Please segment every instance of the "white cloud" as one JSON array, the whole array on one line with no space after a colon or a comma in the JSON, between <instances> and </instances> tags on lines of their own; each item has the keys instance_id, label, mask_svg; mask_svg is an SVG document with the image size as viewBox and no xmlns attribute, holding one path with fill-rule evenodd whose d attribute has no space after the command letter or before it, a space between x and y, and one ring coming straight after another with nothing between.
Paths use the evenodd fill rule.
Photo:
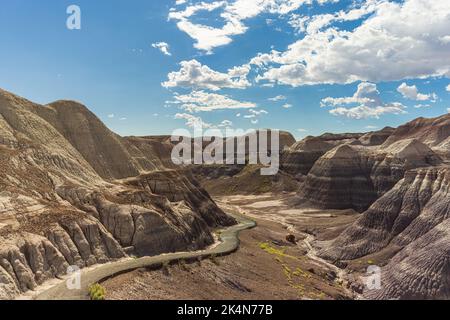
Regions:
<instances>
[{"instance_id":1,"label":"white cloud","mask_svg":"<svg viewBox=\"0 0 450 320\"><path fill-rule=\"evenodd\" d=\"M372 15L353 30L340 30L335 26L328 25L337 19L351 20L366 13L350 11L337 13L339 18L326 16L316 17L310 22L304 22L305 37L291 44L285 52L272 51L271 53L256 56L268 67L262 74L257 77L257 81L265 81L294 86L313 84L345 84L360 81L382 82L436 76L450 77L450 43L443 43L440 39L448 35L450 28L450 1L406 0L402 3L378 0L370 0Z\"/></svg>"},{"instance_id":2,"label":"white cloud","mask_svg":"<svg viewBox=\"0 0 450 320\"><path fill-rule=\"evenodd\" d=\"M267 111L262 109L260 110L250 109L248 112L248 114L244 115L245 120L246 119L250 119L250 122L253 124L258 124L259 122L259 117L264 116L262 115L267 115L268 113Z\"/></svg>"},{"instance_id":3,"label":"white cloud","mask_svg":"<svg viewBox=\"0 0 450 320\"><path fill-rule=\"evenodd\" d=\"M382 106L378 106L373 108L362 105L357 107L349 108L340 107L330 110L330 114L337 116L344 116L348 118L355 119L379 118L385 114L398 114L405 113L403 104L397 103L392 103Z\"/></svg>"},{"instance_id":4,"label":"white cloud","mask_svg":"<svg viewBox=\"0 0 450 320\"><path fill-rule=\"evenodd\" d=\"M189 127L195 127L212 128L213 126L209 123L204 122L201 118L202 117L197 117L191 114L183 113L177 113L174 117L174 119L181 119L186 120L185 125Z\"/></svg>"},{"instance_id":5,"label":"white cloud","mask_svg":"<svg viewBox=\"0 0 450 320\"><path fill-rule=\"evenodd\" d=\"M170 45L165 42L157 42L159 43L154 43L153 42L152 47L157 49L161 51L164 54L168 56L171 56L170 49Z\"/></svg>"},{"instance_id":6,"label":"white cloud","mask_svg":"<svg viewBox=\"0 0 450 320\"><path fill-rule=\"evenodd\" d=\"M283 15L287 14L296 10L305 4L311 4L313 0L236 0L232 2L228 1L200 2L186 7L184 11L170 11L168 19L177 21L177 27L196 41L194 45L195 48L211 53L214 48L226 45L233 41L232 37L238 35L244 34L249 28L244 24L244 20L250 19L264 13ZM220 17L224 20L223 26L219 28L206 25L193 23L191 18L199 12L204 11L212 12L221 9ZM323 3L337 0L319 0L318 3Z\"/></svg>"},{"instance_id":7,"label":"white cloud","mask_svg":"<svg viewBox=\"0 0 450 320\"><path fill-rule=\"evenodd\" d=\"M286 109L289 109L293 107L293 106L294 105L290 104L287 103L282 106L282 107Z\"/></svg>"},{"instance_id":8,"label":"white cloud","mask_svg":"<svg viewBox=\"0 0 450 320\"><path fill-rule=\"evenodd\" d=\"M357 90L353 96L349 97L345 97L335 98L329 97L322 99L321 104L322 107L329 106L335 106L343 104L367 104L373 106L381 105L382 103L379 96L379 92L377 88L376 84L365 82L363 82L358 85Z\"/></svg>"},{"instance_id":9,"label":"white cloud","mask_svg":"<svg viewBox=\"0 0 450 320\"><path fill-rule=\"evenodd\" d=\"M306 129L301 128L297 129L298 132L305 133L309 131Z\"/></svg>"},{"instance_id":10,"label":"white cloud","mask_svg":"<svg viewBox=\"0 0 450 320\"><path fill-rule=\"evenodd\" d=\"M358 85L357 90L353 96L349 97L334 98L330 97L323 99L321 103L322 107L330 106L335 107L329 111L331 115L339 116L343 116L354 119L378 118L385 114L401 114L406 113L406 107L400 103L396 102L390 103L385 103L381 100L379 91L374 83L363 82ZM346 107L340 105L351 105Z\"/></svg>"},{"instance_id":11,"label":"white cloud","mask_svg":"<svg viewBox=\"0 0 450 320\"><path fill-rule=\"evenodd\" d=\"M112 119L113 118L116 116L113 114L108 114L107 117Z\"/></svg>"},{"instance_id":12,"label":"white cloud","mask_svg":"<svg viewBox=\"0 0 450 320\"><path fill-rule=\"evenodd\" d=\"M235 67L229 70L228 73L223 73L215 71L194 59L189 61L183 61L180 63L181 67L179 71L168 73L168 81L162 83L162 86L166 88L181 87L199 89L207 89L215 91L225 88L243 89L251 85L250 84L246 77L250 70L250 66L245 66Z\"/></svg>"},{"instance_id":13,"label":"white cloud","mask_svg":"<svg viewBox=\"0 0 450 320\"><path fill-rule=\"evenodd\" d=\"M272 98L267 99L270 101L278 102L277 101L287 100L286 99L286 97L282 95L279 95Z\"/></svg>"},{"instance_id":14,"label":"white cloud","mask_svg":"<svg viewBox=\"0 0 450 320\"><path fill-rule=\"evenodd\" d=\"M224 120L217 126L220 128L228 128L233 126L233 122L229 120Z\"/></svg>"},{"instance_id":15,"label":"white cloud","mask_svg":"<svg viewBox=\"0 0 450 320\"><path fill-rule=\"evenodd\" d=\"M186 0L176 0L175 4L177 5L181 5L186 3L188 1Z\"/></svg>"},{"instance_id":16,"label":"white cloud","mask_svg":"<svg viewBox=\"0 0 450 320\"><path fill-rule=\"evenodd\" d=\"M244 109L257 108L256 104L249 102L243 102L235 100L229 97L229 96L212 93L201 91L194 91L190 93L185 95L174 95L174 101L169 101L170 104L179 104L181 108L190 112L207 112L216 110L227 109Z\"/></svg>"},{"instance_id":17,"label":"white cloud","mask_svg":"<svg viewBox=\"0 0 450 320\"><path fill-rule=\"evenodd\" d=\"M185 113L179 113L175 114L174 119L186 120L185 121L185 125L192 128L194 127L198 127L200 126L204 128L229 128L233 126L233 122L229 120L224 120L220 122L220 123L216 125L203 121L201 117L195 116L191 114Z\"/></svg>"},{"instance_id":18,"label":"white cloud","mask_svg":"<svg viewBox=\"0 0 450 320\"><path fill-rule=\"evenodd\" d=\"M243 116L245 117L243 118L252 119L253 119L262 115L268 114L268 112L267 111L262 109L260 110L250 109L248 114Z\"/></svg>"},{"instance_id":19,"label":"white cloud","mask_svg":"<svg viewBox=\"0 0 450 320\"><path fill-rule=\"evenodd\" d=\"M369 125L365 127L365 129L374 130L378 129L378 127L373 125Z\"/></svg>"},{"instance_id":20,"label":"white cloud","mask_svg":"<svg viewBox=\"0 0 450 320\"><path fill-rule=\"evenodd\" d=\"M126 117L122 117L118 120L123 121L127 120L127 118Z\"/></svg>"},{"instance_id":21,"label":"white cloud","mask_svg":"<svg viewBox=\"0 0 450 320\"><path fill-rule=\"evenodd\" d=\"M424 108L428 108L432 106L428 104L418 104L414 106L414 108L419 109Z\"/></svg>"},{"instance_id":22,"label":"white cloud","mask_svg":"<svg viewBox=\"0 0 450 320\"><path fill-rule=\"evenodd\" d=\"M313 34L316 33L335 22L351 21L355 21L375 12L379 4L385 0L366 0L368 1L358 3L354 2L355 6L348 11L342 10L333 14L329 13L312 16L307 15L303 16L295 13L290 16L288 23L298 32L305 32L309 34Z\"/></svg>"},{"instance_id":23,"label":"white cloud","mask_svg":"<svg viewBox=\"0 0 450 320\"><path fill-rule=\"evenodd\" d=\"M446 35L448 36L443 36L438 39L444 44L446 44L450 43L450 35Z\"/></svg>"},{"instance_id":24,"label":"white cloud","mask_svg":"<svg viewBox=\"0 0 450 320\"><path fill-rule=\"evenodd\" d=\"M450 84L446 87L446 91L450 92Z\"/></svg>"},{"instance_id":25,"label":"white cloud","mask_svg":"<svg viewBox=\"0 0 450 320\"><path fill-rule=\"evenodd\" d=\"M437 100L437 96L435 93L429 94L424 94L420 93L415 85L409 86L404 82L397 89L398 92L401 93L404 98L412 100L421 101L426 101L430 100L434 101Z\"/></svg>"}]
</instances>

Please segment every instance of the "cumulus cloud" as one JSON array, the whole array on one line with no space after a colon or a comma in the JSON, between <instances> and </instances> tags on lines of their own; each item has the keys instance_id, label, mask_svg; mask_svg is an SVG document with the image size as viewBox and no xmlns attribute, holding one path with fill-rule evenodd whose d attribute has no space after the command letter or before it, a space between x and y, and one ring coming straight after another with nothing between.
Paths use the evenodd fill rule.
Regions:
<instances>
[{"instance_id":1,"label":"cumulus cloud","mask_svg":"<svg viewBox=\"0 0 450 320\"><path fill-rule=\"evenodd\" d=\"M211 53L214 48L226 45L233 41L233 36L244 34L248 29L244 21L264 13L283 15L287 14L296 10L305 4L311 4L313 0L236 0L232 2L228 1L200 2L188 6L183 10L172 10L169 14L168 19L176 21L178 29L184 32L196 41L194 45L195 48ZM224 22L223 26L219 28L192 22L192 17L199 12L205 11L211 12L217 10L221 10L220 16ZM337 0L317 0L322 4L326 2L334 2Z\"/></svg>"},{"instance_id":2,"label":"cumulus cloud","mask_svg":"<svg viewBox=\"0 0 450 320\"><path fill-rule=\"evenodd\" d=\"M283 105L282 108L289 109L293 107L293 106L294 105L290 104L287 103Z\"/></svg>"},{"instance_id":3,"label":"cumulus cloud","mask_svg":"<svg viewBox=\"0 0 450 320\"><path fill-rule=\"evenodd\" d=\"M169 50L170 48L169 44L168 44L165 42L157 42L152 44L152 47L157 49L161 51L164 55L171 56L171 54Z\"/></svg>"},{"instance_id":4,"label":"cumulus cloud","mask_svg":"<svg viewBox=\"0 0 450 320\"><path fill-rule=\"evenodd\" d=\"M353 96L336 98L329 97L322 100L321 105L323 107L334 107L329 111L331 115L342 116L353 119L357 119L378 118L385 114L401 114L406 113L406 107L400 103L396 102L390 103L385 103L381 100L379 91L374 83L363 82L358 85L357 90Z\"/></svg>"},{"instance_id":5,"label":"cumulus cloud","mask_svg":"<svg viewBox=\"0 0 450 320\"><path fill-rule=\"evenodd\" d=\"M450 28L450 20L447 15L450 10L450 1L406 0L401 3L391 1L371 0L371 7L360 12L350 10L329 16L317 16L299 23L306 32L305 37L291 44L285 52L273 51L267 54L261 54L256 57L267 69L256 80L293 86L317 84L345 84L361 81L379 82L436 76L450 77L450 42L441 41L442 37L446 37ZM372 15L353 30L342 30L329 24L339 19L348 20L359 18L368 13Z\"/></svg>"},{"instance_id":6,"label":"cumulus cloud","mask_svg":"<svg viewBox=\"0 0 450 320\"><path fill-rule=\"evenodd\" d=\"M220 122L220 123L216 125L206 122L200 117L187 113L179 113L175 114L174 119L185 120L185 125L192 128L197 127L201 127L210 129L215 128L215 129L220 128L229 128L233 126L233 122L229 120L224 120Z\"/></svg>"},{"instance_id":7,"label":"cumulus cloud","mask_svg":"<svg viewBox=\"0 0 450 320\"><path fill-rule=\"evenodd\" d=\"M185 125L192 128L195 127L212 128L213 126L209 123L204 122L201 117L198 117L191 114L185 113L177 113L174 117L174 119L181 119L186 121Z\"/></svg>"},{"instance_id":8,"label":"cumulus cloud","mask_svg":"<svg viewBox=\"0 0 450 320\"><path fill-rule=\"evenodd\" d=\"M375 12L379 4L385 0L368 0L358 3L355 2L355 7L352 7L349 11L341 10L332 14L329 13L312 16L306 15L302 15L295 13L290 16L288 23L298 32L305 32L309 34L313 34L336 22L353 21L358 20L366 16Z\"/></svg>"},{"instance_id":9,"label":"cumulus cloud","mask_svg":"<svg viewBox=\"0 0 450 320\"><path fill-rule=\"evenodd\" d=\"M277 101L287 100L286 99L286 97L282 95L279 95L272 98L267 99L270 101L278 102Z\"/></svg>"},{"instance_id":10,"label":"cumulus cloud","mask_svg":"<svg viewBox=\"0 0 450 320\"><path fill-rule=\"evenodd\" d=\"M256 124L259 123L259 118L264 115L267 115L268 113L266 110L262 109L257 110L255 109L250 109L247 114L243 116L245 119L249 119L252 124Z\"/></svg>"},{"instance_id":11,"label":"cumulus cloud","mask_svg":"<svg viewBox=\"0 0 450 320\"><path fill-rule=\"evenodd\" d=\"M224 120L217 126L220 128L229 128L233 126L233 122L229 120Z\"/></svg>"},{"instance_id":12,"label":"cumulus cloud","mask_svg":"<svg viewBox=\"0 0 450 320\"><path fill-rule=\"evenodd\" d=\"M252 119L265 114L269 114L268 113L266 110L262 109L260 110L250 109L247 115L244 115L244 118L251 119Z\"/></svg>"},{"instance_id":13,"label":"cumulus cloud","mask_svg":"<svg viewBox=\"0 0 450 320\"><path fill-rule=\"evenodd\" d=\"M450 92L450 84L446 87L446 91Z\"/></svg>"},{"instance_id":14,"label":"cumulus cloud","mask_svg":"<svg viewBox=\"0 0 450 320\"><path fill-rule=\"evenodd\" d=\"M168 101L169 104L176 104L180 105L180 108L192 113L197 112L208 112L216 110L231 109L244 109L257 108L256 104L249 102L243 102L235 100L226 95L204 92L206 91L194 91L190 93L185 95L174 95L174 101Z\"/></svg>"},{"instance_id":15,"label":"cumulus cloud","mask_svg":"<svg viewBox=\"0 0 450 320\"><path fill-rule=\"evenodd\" d=\"M405 83L402 83L397 89L398 92L401 93L404 98L412 100L421 101L426 101L430 100L434 101L437 100L437 96L435 93L429 94L425 94L419 93L418 89L415 85L409 86Z\"/></svg>"},{"instance_id":16,"label":"cumulus cloud","mask_svg":"<svg viewBox=\"0 0 450 320\"><path fill-rule=\"evenodd\" d=\"M245 66L235 67L229 70L228 73L223 73L215 71L194 59L189 61L183 61L180 63L181 67L179 71L172 72L168 74L168 80L161 85L166 88L181 87L199 89L207 89L215 91L225 88L243 89L251 85L250 84L246 77L250 70L250 66Z\"/></svg>"}]
</instances>

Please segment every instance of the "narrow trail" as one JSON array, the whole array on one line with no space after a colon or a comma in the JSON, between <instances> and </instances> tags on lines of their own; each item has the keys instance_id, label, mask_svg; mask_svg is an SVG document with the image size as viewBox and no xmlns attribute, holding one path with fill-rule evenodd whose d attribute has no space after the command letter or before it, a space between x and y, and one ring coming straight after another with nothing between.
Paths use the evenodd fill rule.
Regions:
<instances>
[{"instance_id":1,"label":"narrow trail","mask_svg":"<svg viewBox=\"0 0 450 320\"><path fill-rule=\"evenodd\" d=\"M34 300L85 300L89 299L89 288L92 284L101 282L109 278L131 271L141 268L156 268L160 267L165 263L176 262L182 260L191 260L210 257L214 255L219 256L227 255L238 250L240 244L239 237L239 232L256 227L256 222L240 214L230 213L238 222L238 224L221 230L219 237L220 242L204 250L189 252L181 252L162 254L157 256L145 257L135 259L131 258L101 265L96 266L92 268L81 270L81 286L77 289L68 289L67 285L68 277L61 279L56 283L49 285L43 289L39 290L33 295L27 297Z\"/></svg>"}]
</instances>

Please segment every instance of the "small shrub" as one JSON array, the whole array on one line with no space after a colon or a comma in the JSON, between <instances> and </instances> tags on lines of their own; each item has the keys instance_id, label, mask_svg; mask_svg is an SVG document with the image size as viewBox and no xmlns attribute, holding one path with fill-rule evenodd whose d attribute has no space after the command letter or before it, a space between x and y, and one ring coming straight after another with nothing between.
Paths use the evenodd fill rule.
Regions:
<instances>
[{"instance_id":1,"label":"small shrub","mask_svg":"<svg viewBox=\"0 0 450 320\"><path fill-rule=\"evenodd\" d=\"M185 260L181 259L183 260L179 260L178 264L179 264L180 269L184 271L189 271L189 269L187 265Z\"/></svg>"},{"instance_id":2,"label":"small shrub","mask_svg":"<svg viewBox=\"0 0 450 320\"><path fill-rule=\"evenodd\" d=\"M89 287L89 291L90 299L93 300L105 300L106 298L106 289L102 286L100 284L96 283L97 284L92 285Z\"/></svg>"},{"instance_id":3,"label":"small shrub","mask_svg":"<svg viewBox=\"0 0 450 320\"><path fill-rule=\"evenodd\" d=\"M162 271L164 275L168 276L170 275L169 268L169 261L165 261L164 263L163 261L162 267Z\"/></svg>"},{"instance_id":4,"label":"small shrub","mask_svg":"<svg viewBox=\"0 0 450 320\"><path fill-rule=\"evenodd\" d=\"M296 237L294 235L290 234L286 236L286 241L287 241L293 244L297 244Z\"/></svg>"},{"instance_id":5,"label":"small shrub","mask_svg":"<svg viewBox=\"0 0 450 320\"><path fill-rule=\"evenodd\" d=\"M212 254L210 257L211 262L218 266L219 265L220 265L219 259L218 259L216 254Z\"/></svg>"}]
</instances>

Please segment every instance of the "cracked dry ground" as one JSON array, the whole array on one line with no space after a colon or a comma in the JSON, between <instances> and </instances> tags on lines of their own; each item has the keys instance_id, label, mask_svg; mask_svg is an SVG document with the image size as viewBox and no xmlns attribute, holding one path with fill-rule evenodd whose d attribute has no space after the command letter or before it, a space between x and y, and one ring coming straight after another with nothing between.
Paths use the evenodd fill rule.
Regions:
<instances>
[{"instance_id":1,"label":"cracked dry ground","mask_svg":"<svg viewBox=\"0 0 450 320\"><path fill-rule=\"evenodd\" d=\"M245 299L277 299L284 300L307 299L335 299L350 298L348 291L343 286L332 269L313 261L306 255L307 249L302 241L304 234L288 229L287 221L291 222L289 212L279 213L287 207L278 205L289 197L279 200L281 196L271 196L265 195L256 197L225 197L217 199L221 207L226 211L238 210L235 205L258 222L258 226L254 229L242 232L240 236L241 245L238 251L228 256L206 260L189 264L175 264L161 270L153 271L141 269L112 278L103 283L107 291L107 299L134 299L152 300L173 299ZM296 226L301 231L311 228L315 230L325 231L331 221L335 224L344 226L354 220L354 214L330 217L318 216L312 224L302 225L301 218ZM286 236L291 233L295 234L299 241L297 245L287 243ZM271 200L274 207L270 206Z\"/></svg>"}]
</instances>

